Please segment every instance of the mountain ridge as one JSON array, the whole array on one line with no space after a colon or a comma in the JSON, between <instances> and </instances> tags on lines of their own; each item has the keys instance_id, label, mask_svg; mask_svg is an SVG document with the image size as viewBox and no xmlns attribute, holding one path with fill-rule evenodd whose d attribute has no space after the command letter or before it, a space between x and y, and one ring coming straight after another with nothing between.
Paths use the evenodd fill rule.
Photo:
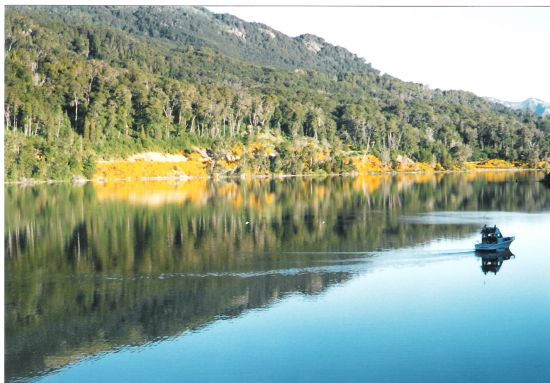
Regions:
<instances>
[{"instance_id":1,"label":"mountain ridge","mask_svg":"<svg viewBox=\"0 0 550 383\"><path fill-rule=\"evenodd\" d=\"M550 103L540 99L532 97L520 102L506 101L491 97L487 97L486 99L494 103L500 104L505 106L511 109L517 110L528 111L533 113L539 116L543 116L550 115Z\"/></svg>"},{"instance_id":2,"label":"mountain ridge","mask_svg":"<svg viewBox=\"0 0 550 383\"><path fill-rule=\"evenodd\" d=\"M180 43L214 47L229 56L258 64L290 69L307 69L320 70L327 73L336 74L340 72L340 68L348 71L362 72L374 69L362 58L344 48L327 43L320 37L309 34L291 37L264 24L247 22L231 14L217 14L201 6L183 6L130 6L126 7L106 6L61 6L49 16L56 16L66 22L89 22L107 27L120 28L121 24L129 32L151 37L159 37ZM323 41L326 52L322 49L314 54L309 50L305 51L301 49L308 36L312 36ZM259 51L276 50L280 50L282 46L287 49L288 57L283 58L272 55L260 59ZM30 12L41 8L33 6L19 6L15 8ZM320 62L314 59L317 53L326 62ZM125 21L130 21L130 25L125 25Z\"/></svg>"}]
</instances>

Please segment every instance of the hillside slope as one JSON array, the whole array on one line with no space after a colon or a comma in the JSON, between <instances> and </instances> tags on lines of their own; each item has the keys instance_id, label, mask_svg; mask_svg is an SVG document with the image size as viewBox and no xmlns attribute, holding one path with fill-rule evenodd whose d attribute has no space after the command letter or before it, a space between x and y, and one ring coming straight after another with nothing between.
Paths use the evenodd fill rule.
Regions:
<instances>
[{"instance_id":1,"label":"hillside slope","mask_svg":"<svg viewBox=\"0 0 550 383\"><path fill-rule=\"evenodd\" d=\"M228 14L215 14L204 8L187 6L131 6L125 7L103 6L61 6L57 7L25 7L17 9L31 16L72 25L93 25L125 31L132 35L150 38L158 38L184 46L207 47L234 58L253 64L278 68L315 70L334 74L350 72L376 72L362 59L343 48L326 43L322 38L308 34L292 38L263 24L246 22Z\"/></svg>"},{"instance_id":2,"label":"hillside slope","mask_svg":"<svg viewBox=\"0 0 550 383\"><path fill-rule=\"evenodd\" d=\"M151 150L188 154L200 148L206 149L214 164L244 145L244 162L251 172L270 172L301 173L311 171L339 172L350 162L344 158L349 151L375 154L387 164L399 156L450 167L470 159L502 158L509 160L535 161L549 155L550 119L503 108L467 92L433 90L419 84L407 83L387 75L382 76L362 59L313 35L292 38L261 24L245 22L229 15L217 15L201 8L185 7L25 7L6 7L5 62L5 126L6 178L13 180L27 178L68 178L81 174L92 176L97 159L107 160ZM264 145L255 150L253 144L270 139L271 153ZM244 165L233 171L243 171Z\"/></svg>"}]
</instances>

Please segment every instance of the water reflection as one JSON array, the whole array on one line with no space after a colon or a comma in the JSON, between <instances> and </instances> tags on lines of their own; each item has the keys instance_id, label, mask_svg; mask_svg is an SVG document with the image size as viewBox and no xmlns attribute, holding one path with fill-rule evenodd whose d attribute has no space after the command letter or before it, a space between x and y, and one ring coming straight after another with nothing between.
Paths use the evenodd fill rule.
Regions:
<instances>
[{"instance_id":1,"label":"water reflection","mask_svg":"<svg viewBox=\"0 0 550 383\"><path fill-rule=\"evenodd\" d=\"M5 188L5 284L6 380L31 377L54 370L88 356L130 345L136 346L200 329L216 320L238 316L250 309L264 308L291 294L319 295L332 286L348 281L355 275L385 265L406 262L398 253L386 251L381 258L379 250L411 247L441 238L463 238L478 231L479 221L437 223L408 221L402 217L449 211L537 211L549 205L549 196L533 173L506 173L469 175L446 175L442 174L289 179L279 180L162 182L89 185L78 187L63 185ZM441 258L441 253L422 258L422 263ZM412 262L419 262L419 256L407 257Z\"/></svg>"},{"instance_id":2,"label":"water reflection","mask_svg":"<svg viewBox=\"0 0 550 383\"><path fill-rule=\"evenodd\" d=\"M476 255L482 259L481 268L484 274L491 273L496 275L499 271L504 261L509 260L516 257L508 248L506 250L498 252L476 252Z\"/></svg>"}]
</instances>

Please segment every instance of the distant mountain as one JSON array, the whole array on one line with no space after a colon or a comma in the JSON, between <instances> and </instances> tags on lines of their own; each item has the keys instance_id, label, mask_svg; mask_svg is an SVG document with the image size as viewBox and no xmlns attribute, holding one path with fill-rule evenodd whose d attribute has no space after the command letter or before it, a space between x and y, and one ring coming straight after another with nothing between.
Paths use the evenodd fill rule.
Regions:
<instances>
[{"instance_id":1,"label":"distant mountain","mask_svg":"<svg viewBox=\"0 0 550 383\"><path fill-rule=\"evenodd\" d=\"M494 98L487 97L486 99L491 102L503 105L509 108L516 110L528 111L533 113L539 116L545 116L550 115L550 104L542 100L534 98L529 98L521 102L516 102L504 101Z\"/></svg>"}]
</instances>

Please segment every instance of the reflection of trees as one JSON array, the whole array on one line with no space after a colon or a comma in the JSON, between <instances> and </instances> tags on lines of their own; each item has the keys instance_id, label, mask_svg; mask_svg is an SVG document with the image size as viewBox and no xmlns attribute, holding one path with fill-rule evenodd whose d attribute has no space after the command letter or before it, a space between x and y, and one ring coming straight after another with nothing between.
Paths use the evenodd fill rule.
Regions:
<instances>
[{"instance_id":1,"label":"reflection of trees","mask_svg":"<svg viewBox=\"0 0 550 383\"><path fill-rule=\"evenodd\" d=\"M214 277L174 275L166 278L139 276L135 279L124 279L112 280L90 276L77 282L72 278L61 278L55 282L56 289L49 289L50 282L39 286L53 297L37 300L34 314L24 313L15 309L13 300L6 305L6 373L7 379L28 376L58 368L79 358L127 345L137 345L175 335L204 326L218 318L236 316L249 309L261 307L278 300L282 295L292 292L309 294L319 292L331 284L340 282L350 277L345 273L319 274L311 273L292 275L271 274L246 278L234 276L222 276ZM26 289L26 281L15 283L18 289Z\"/></svg>"},{"instance_id":2,"label":"reflection of trees","mask_svg":"<svg viewBox=\"0 0 550 383\"><path fill-rule=\"evenodd\" d=\"M62 186L6 187L5 265L6 269L6 369L8 377L22 376L62 365L80 354L85 355L125 344L138 344L208 323L221 315L236 315L249 308L262 306L288 291L314 292L350 277L342 273L306 273L298 275L253 274L271 270L302 269L337 260L335 254L314 257L301 251L365 251L414 245L445 235L463 235L472 231L469 226L411 224L400 220L400 216L439 210L506 210L539 211L548 206L549 195L540 184L533 173L482 173L475 177L462 175L432 175L366 176L355 178L296 179L175 183L122 184L76 187ZM237 277L237 273L246 273L246 278ZM173 278L159 279L164 274Z\"/></svg>"}]
</instances>

